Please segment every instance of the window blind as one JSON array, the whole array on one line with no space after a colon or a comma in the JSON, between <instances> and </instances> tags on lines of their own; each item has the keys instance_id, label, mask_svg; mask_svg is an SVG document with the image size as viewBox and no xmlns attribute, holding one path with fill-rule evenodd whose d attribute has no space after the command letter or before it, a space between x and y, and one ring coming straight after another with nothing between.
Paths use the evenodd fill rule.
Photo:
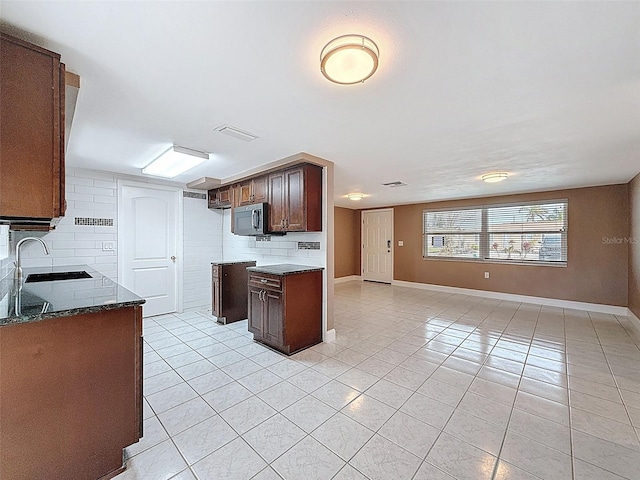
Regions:
<instances>
[{"instance_id":1,"label":"window blind","mask_svg":"<svg viewBox=\"0 0 640 480\"><path fill-rule=\"evenodd\" d=\"M423 211L423 256L437 258L460 258L519 263L552 263L567 264L567 219L568 203L566 199L559 200L501 205L491 205L462 209L431 209Z\"/></svg>"}]
</instances>

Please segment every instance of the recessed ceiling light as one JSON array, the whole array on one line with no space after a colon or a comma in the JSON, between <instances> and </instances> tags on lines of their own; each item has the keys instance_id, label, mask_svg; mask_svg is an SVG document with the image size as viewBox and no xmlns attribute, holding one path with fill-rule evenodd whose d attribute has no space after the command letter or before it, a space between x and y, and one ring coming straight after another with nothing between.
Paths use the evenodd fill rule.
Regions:
<instances>
[{"instance_id":1,"label":"recessed ceiling light","mask_svg":"<svg viewBox=\"0 0 640 480\"><path fill-rule=\"evenodd\" d=\"M167 178L172 178L191 169L209 159L209 155L206 153L174 145L141 170L143 174L157 176Z\"/></svg>"},{"instance_id":2,"label":"recessed ceiling light","mask_svg":"<svg viewBox=\"0 0 640 480\"><path fill-rule=\"evenodd\" d=\"M363 199L364 198L364 194L360 193L348 193L346 197L350 200L355 201L359 201Z\"/></svg>"},{"instance_id":3,"label":"recessed ceiling light","mask_svg":"<svg viewBox=\"0 0 640 480\"><path fill-rule=\"evenodd\" d=\"M508 173L502 172L494 172L496 173L491 173L483 175L481 177L484 182L491 183L496 183L504 180L508 177Z\"/></svg>"},{"instance_id":4,"label":"recessed ceiling light","mask_svg":"<svg viewBox=\"0 0 640 480\"><path fill-rule=\"evenodd\" d=\"M329 80L335 83L347 85L361 83L373 75L378 66L379 51L377 45L370 39L362 35L350 34L335 38L326 45L321 52L321 73Z\"/></svg>"}]
</instances>

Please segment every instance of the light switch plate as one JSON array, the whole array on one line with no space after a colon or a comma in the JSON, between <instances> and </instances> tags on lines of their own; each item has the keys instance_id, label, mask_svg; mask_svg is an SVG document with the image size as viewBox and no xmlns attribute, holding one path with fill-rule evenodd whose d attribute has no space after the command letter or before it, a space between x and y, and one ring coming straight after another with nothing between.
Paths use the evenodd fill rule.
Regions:
<instances>
[{"instance_id":1,"label":"light switch plate","mask_svg":"<svg viewBox=\"0 0 640 480\"><path fill-rule=\"evenodd\" d=\"M489 272L484 272L484 277L485 279L489 279L490 277L490 276Z\"/></svg>"},{"instance_id":2,"label":"light switch plate","mask_svg":"<svg viewBox=\"0 0 640 480\"><path fill-rule=\"evenodd\" d=\"M105 251L114 251L115 249L115 245L113 241L104 241L102 244L102 250Z\"/></svg>"}]
</instances>

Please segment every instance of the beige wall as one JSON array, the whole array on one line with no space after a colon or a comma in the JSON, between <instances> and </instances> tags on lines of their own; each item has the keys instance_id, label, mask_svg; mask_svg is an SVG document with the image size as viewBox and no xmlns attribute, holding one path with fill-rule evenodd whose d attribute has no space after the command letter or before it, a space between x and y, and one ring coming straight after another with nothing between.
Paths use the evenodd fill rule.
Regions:
<instances>
[{"instance_id":1,"label":"beige wall","mask_svg":"<svg viewBox=\"0 0 640 480\"><path fill-rule=\"evenodd\" d=\"M628 307L640 319L640 173L629 184L629 205L630 209L629 216L629 236L630 240L629 251L629 262L628 273L629 277L628 290Z\"/></svg>"},{"instance_id":2,"label":"beige wall","mask_svg":"<svg viewBox=\"0 0 640 480\"><path fill-rule=\"evenodd\" d=\"M359 211L340 207L335 207L334 212L334 229L335 235L334 239L335 257L335 278L337 278L354 275L359 275L360 265L360 226L359 221L360 215Z\"/></svg>"},{"instance_id":3,"label":"beige wall","mask_svg":"<svg viewBox=\"0 0 640 480\"><path fill-rule=\"evenodd\" d=\"M604 238L626 238L629 234L629 185L618 185L496 197L398 206L394 207L394 280L424 283L593 303L626 306L628 301L629 277L629 246L626 242L606 244ZM422 260L422 213L425 208L458 207L484 204L567 198L569 203L568 220L568 258L567 267L498 264L494 263L439 260ZM640 235L640 182L636 177L634 191L636 236ZM640 307L637 284L640 261L635 246L635 306ZM484 271L490 272L490 279L484 279ZM401 239L404 243L403 248L396 245Z\"/></svg>"}]
</instances>

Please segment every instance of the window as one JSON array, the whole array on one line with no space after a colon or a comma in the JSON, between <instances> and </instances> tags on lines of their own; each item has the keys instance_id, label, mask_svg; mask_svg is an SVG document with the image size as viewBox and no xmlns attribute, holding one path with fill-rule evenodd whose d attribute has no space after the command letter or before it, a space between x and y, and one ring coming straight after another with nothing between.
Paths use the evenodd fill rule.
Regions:
<instances>
[{"instance_id":1,"label":"window","mask_svg":"<svg viewBox=\"0 0 640 480\"><path fill-rule=\"evenodd\" d=\"M473 209L453 210L424 211L424 237L425 241L424 256L435 257L464 258L479 258L479 248L482 229L482 209L477 208Z\"/></svg>"},{"instance_id":2,"label":"window","mask_svg":"<svg viewBox=\"0 0 640 480\"><path fill-rule=\"evenodd\" d=\"M454 210L425 210L423 214L423 234L424 241L423 256L431 258L460 258L517 263L546 263L567 264L567 200L557 200L522 204L496 205Z\"/></svg>"}]
</instances>

